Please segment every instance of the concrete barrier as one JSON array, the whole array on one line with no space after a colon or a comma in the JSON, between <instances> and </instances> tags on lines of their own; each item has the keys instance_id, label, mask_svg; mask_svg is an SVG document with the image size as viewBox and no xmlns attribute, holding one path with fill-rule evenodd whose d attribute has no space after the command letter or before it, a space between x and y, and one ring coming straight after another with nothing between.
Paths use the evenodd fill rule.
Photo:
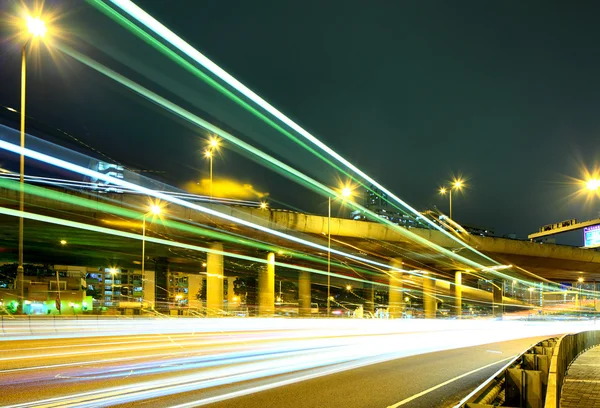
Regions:
<instances>
[{"instance_id":1,"label":"concrete barrier","mask_svg":"<svg viewBox=\"0 0 600 408\"><path fill-rule=\"evenodd\" d=\"M567 369L574 360L582 353L591 348L600 344L600 330L592 330L577 333L564 335L559 340L552 356L548 381L548 389L546 395L544 408L558 408L560 403L561 391Z\"/></svg>"}]
</instances>

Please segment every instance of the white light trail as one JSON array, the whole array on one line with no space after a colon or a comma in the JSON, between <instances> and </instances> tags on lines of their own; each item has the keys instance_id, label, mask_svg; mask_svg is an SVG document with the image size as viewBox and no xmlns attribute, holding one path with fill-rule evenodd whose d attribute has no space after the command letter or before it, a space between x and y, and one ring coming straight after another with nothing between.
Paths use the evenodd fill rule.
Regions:
<instances>
[{"instance_id":1,"label":"white light trail","mask_svg":"<svg viewBox=\"0 0 600 408\"><path fill-rule=\"evenodd\" d=\"M360 176L406 208L416 216L422 217L421 213L402 200L358 168L285 115L244 85L181 38L130 0L109 0L114 4L158 35L192 59L210 71L222 80L295 131ZM453 240L458 238L424 216L423 218L427 223ZM482 257L494 263L499 263L460 240L458 240L462 245Z\"/></svg>"}]
</instances>

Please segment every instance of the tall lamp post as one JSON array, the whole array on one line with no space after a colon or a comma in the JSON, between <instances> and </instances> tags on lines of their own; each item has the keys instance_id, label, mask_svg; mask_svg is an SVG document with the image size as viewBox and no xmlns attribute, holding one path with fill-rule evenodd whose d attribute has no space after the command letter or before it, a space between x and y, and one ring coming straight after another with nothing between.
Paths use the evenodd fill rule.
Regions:
<instances>
[{"instance_id":1,"label":"tall lamp post","mask_svg":"<svg viewBox=\"0 0 600 408\"><path fill-rule=\"evenodd\" d=\"M450 187L441 187L438 192L442 195L446 195L448 192L449 198L449 215L450 219L453 219L452 202L452 191L454 190L458 190L460 191L464 186L464 181L460 179L458 179L453 181Z\"/></svg>"},{"instance_id":2,"label":"tall lamp post","mask_svg":"<svg viewBox=\"0 0 600 408\"><path fill-rule=\"evenodd\" d=\"M158 216L162 213L162 208L158 205L155 204L151 206L150 211L149 211L143 215L142 230L142 257L141 264L142 282L146 281L145 280L145 248L146 226L146 219L148 215Z\"/></svg>"},{"instance_id":3,"label":"tall lamp post","mask_svg":"<svg viewBox=\"0 0 600 408\"><path fill-rule=\"evenodd\" d=\"M26 23L29 37L23 46L21 52L21 97L20 120L20 145L23 150L25 147L25 118L26 96L26 81L27 49L32 40L37 37L43 37L47 30L44 21L38 17L34 18L27 16ZM22 215L24 211L24 164L25 160L23 151L21 151L20 158L20 190L19 207L21 214L19 218L18 260L17 275L16 279L17 283L19 300L18 305L18 313L23 314L24 292L24 280L23 249L24 221Z\"/></svg>"},{"instance_id":4,"label":"tall lamp post","mask_svg":"<svg viewBox=\"0 0 600 408\"><path fill-rule=\"evenodd\" d=\"M331 197L328 197L328 222L327 226L328 236L328 241L327 264L327 317L330 317L331 295L330 291L331 287L331 231L330 227L331 221L331 204L332 200ZM352 189L346 186L341 189L341 197L344 201L352 196Z\"/></svg>"},{"instance_id":5,"label":"tall lamp post","mask_svg":"<svg viewBox=\"0 0 600 408\"><path fill-rule=\"evenodd\" d=\"M220 141L217 137L212 137L209 141L208 146L204 153L205 158L209 159L209 173L210 185L209 196L212 201L213 194L213 157L215 152L220 145Z\"/></svg>"}]
</instances>

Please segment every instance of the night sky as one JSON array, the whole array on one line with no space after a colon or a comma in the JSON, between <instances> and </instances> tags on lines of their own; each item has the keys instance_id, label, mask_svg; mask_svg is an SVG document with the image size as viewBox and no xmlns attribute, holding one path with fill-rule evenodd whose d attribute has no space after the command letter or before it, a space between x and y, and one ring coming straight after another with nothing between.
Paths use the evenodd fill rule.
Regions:
<instances>
[{"instance_id":1,"label":"night sky","mask_svg":"<svg viewBox=\"0 0 600 408\"><path fill-rule=\"evenodd\" d=\"M516 233L520 239L545 224L572 218L584 220L598 217L598 202L568 197L578 189L567 184L569 177L581 177L581 165L591 169L597 161L600 124L600 28L597 21L600 5L591 2L465 1L296 1L136 1L136 3L269 102L419 210L436 206L447 212L447 201L438 196L437 188L454 174L466 177L469 189L454 201L455 218L462 223L493 228L497 234ZM167 172L163 177L175 186L196 178L207 169L201 155L205 134L69 58L44 51L30 59L28 113L46 124L65 130L106 154L130 166ZM83 1L46 1L46 7L66 12L57 24L71 32L68 43L94 58L310 174L333 185L336 174L193 77ZM214 171L250 184L274 198L310 212L322 212L324 201L226 148ZM19 107L20 45L9 42L5 33L0 49L0 106ZM4 16L15 11L13 1L2 1Z\"/></svg>"}]
</instances>

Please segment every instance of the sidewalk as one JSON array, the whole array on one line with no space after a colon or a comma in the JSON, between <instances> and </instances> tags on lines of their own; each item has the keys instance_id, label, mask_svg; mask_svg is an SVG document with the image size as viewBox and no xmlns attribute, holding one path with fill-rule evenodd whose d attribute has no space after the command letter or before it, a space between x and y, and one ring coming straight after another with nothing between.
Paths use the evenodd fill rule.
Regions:
<instances>
[{"instance_id":1,"label":"sidewalk","mask_svg":"<svg viewBox=\"0 0 600 408\"><path fill-rule=\"evenodd\" d=\"M600 346L596 346L580 355L572 364L568 370L563 385L561 395L560 408L600 408Z\"/></svg>"}]
</instances>

